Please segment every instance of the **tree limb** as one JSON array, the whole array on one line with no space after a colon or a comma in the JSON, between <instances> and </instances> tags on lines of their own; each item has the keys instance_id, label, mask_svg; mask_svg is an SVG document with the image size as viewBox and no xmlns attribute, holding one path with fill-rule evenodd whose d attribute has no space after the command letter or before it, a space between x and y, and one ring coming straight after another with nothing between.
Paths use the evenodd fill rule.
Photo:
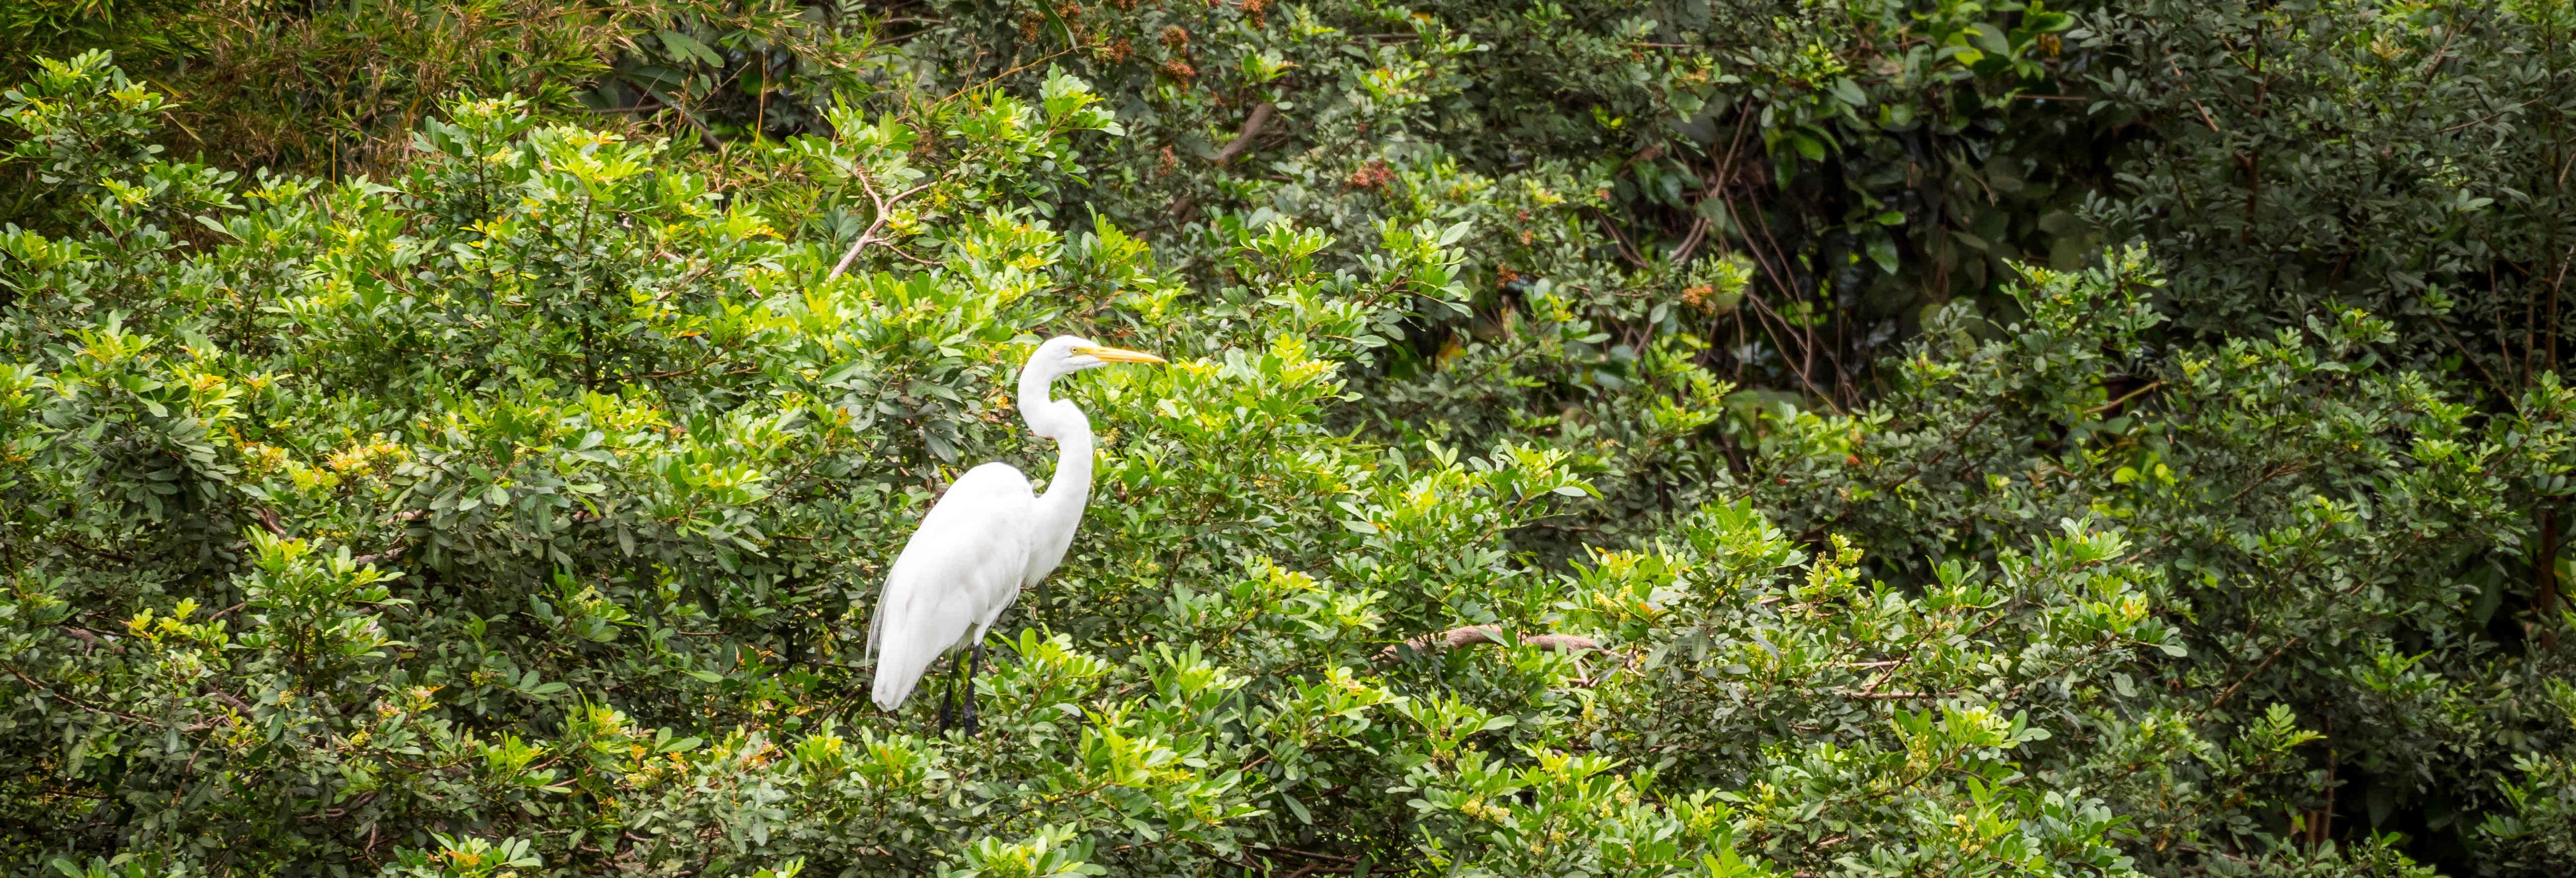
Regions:
<instances>
[{"instance_id":1,"label":"tree limb","mask_svg":"<svg viewBox=\"0 0 2576 878\"><path fill-rule=\"evenodd\" d=\"M1378 656L1379 661L1389 660L1408 650L1418 653L1428 653L1435 648L1452 649L1481 644L1502 643L1502 629L1498 626L1465 626L1434 634L1423 635L1385 648ZM1553 651L1568 652L1601 651L1602 647L1592 638L1560 634L1543 634L1519 638L1517 642Z\"/></svg>"},{"instance_id":2,"label":"tree limb","mask_svg":"<svg viewBox=\"0 0 2576 878\"><path fill-rule=\"evenodd\" d=\"M1221 165L1226 164L1249 148L1254 140L1275 114L1275 106L1268 102L1262 102L1254 107L1236 136L1213 156L1213 161Z\"/></svg>"},{"instance_id":3,"label":"tree limb","mask_svg":"<svg viewBox=\"0 0 2576 878\"><path fill-rule=\"evenodd\" d=\"M854 176L875 207L875 219L845 253L827 276L827 280L835 279L846 271L865 247L872 243L884 243L887 239L877 238L877 232L890 220L890 206L932 187L936 180L888 197L881 196L864 171ZM907 254L905 258L918 262L924 262Z\"/></svg>"},{"instance_id":4,"label":"tree limb","mask_svg":"<svg viewBox=\"0 0 2576 878\"><path fill-rule=\"evenodd\" d=\"M273 509L265 507L257 508L256 522L265 530L274 536L281 537L287 536L287 532L282 526L277 512Z\"/></svg>"}]
</instances>

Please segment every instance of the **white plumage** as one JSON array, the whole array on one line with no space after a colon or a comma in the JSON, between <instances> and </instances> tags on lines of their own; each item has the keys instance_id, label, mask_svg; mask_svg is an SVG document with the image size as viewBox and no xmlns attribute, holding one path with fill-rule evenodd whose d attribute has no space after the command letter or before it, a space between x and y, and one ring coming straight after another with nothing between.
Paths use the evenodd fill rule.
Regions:
<instances>
[{"instance_id":1,"label":"white plumage","mask_svg":"<svg viewBox=\"0 0 2576 878\"><path fill-rule=\"evenodd\" d=\"M1045 495L1038 495L1025 475L1005 463L987 463L974 468L954 482L926 516L893 565L870 628L870 649L877 657L872 700L888 711L901 707L939 656L958 649L979 648L984 634L1025 588L1038 584L1061 562L1088 501L1094 440L1086 416L1070 402L1051 400L1048 388L1057 377L1117 362L1162 363L1154 355L1097 346L1083 339L1063 335L1041 345L1020 371L1018 407L1032 432L1059 442L1058 466ZM966 662L966 728L973 733L971 662Z\"/></svg>"},{"instance_id":2,"label":"white plumage","mask_svg":"<svg viewBox=\"0 0 2576 878\"><path fill-rule=\"evenodd\" d=\"M1028 479L1008 464L986 462L955 481L929 513L894 564L871 629L871 648L878 656L872 700L890 711L905 702L929 666L942 654L980 642L989 627L1029 583L1022 560L1029 556L1029 527L1037 498Z\"/></svg>"}]
</instances>

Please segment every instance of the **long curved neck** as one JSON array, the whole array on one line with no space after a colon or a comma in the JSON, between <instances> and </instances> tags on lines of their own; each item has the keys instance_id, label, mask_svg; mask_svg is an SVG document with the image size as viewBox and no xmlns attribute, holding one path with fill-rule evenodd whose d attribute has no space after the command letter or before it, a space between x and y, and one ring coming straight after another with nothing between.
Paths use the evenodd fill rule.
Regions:
<instances>
[{"instance_id":1,"label":"long curved neck","mask_svg":"<svg viewBox=\"0 0 2576 878\"><path fill-rule=\"evenodd\" d=\"M1094 438L1087 417L1072 402L1052 400L1048 392L1055 376L1031 368L1020 375L1018 404L1032 432L1055 440L1059 446L1058 465L1037 505L1038 525L1042 548L1038 555L1044 569L1031 570L1031 579L1045 575L1060 559L1082 517L1093 481Z\"/></svg>"}]
</instances>

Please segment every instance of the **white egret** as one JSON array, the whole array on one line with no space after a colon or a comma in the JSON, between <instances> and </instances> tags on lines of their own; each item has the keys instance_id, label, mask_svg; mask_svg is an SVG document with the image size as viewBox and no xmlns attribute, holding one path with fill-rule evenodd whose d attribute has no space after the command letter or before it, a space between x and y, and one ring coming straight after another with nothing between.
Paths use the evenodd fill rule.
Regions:
<instances>
[{"instance_id":1,"label":"white egret","mask_svg":"<svg viewBox=\"0 0 2576 878\"><path fill-rule=\"evenodd\" d=\"M872 700L883 709L894 710L906 701L928 668L941 654L971 647L971 655L957 665L965 683L964 708L966 731L976 733L971 674L981 659L984 634L1025 588L1035 586L1061 563L1084 512L1092 482L1093 435L1086 415L1074 403L1050 399L1049 386L1058 377L1115 363L1162 363L1164 359L1150 354L1100 346L1080 337L1060 336L1041 344L1019 372L1017 403L1027 425L1036 434L1059 443L1058 465L1045 494L1036 494L1028 478L1009 464L993 462L974 467L953 483L926 516L893 565L870 627L870 651L877 656ZM949 699L943 696L939 723L944 730L949 720Z\"/></svg>"}]
</instances>

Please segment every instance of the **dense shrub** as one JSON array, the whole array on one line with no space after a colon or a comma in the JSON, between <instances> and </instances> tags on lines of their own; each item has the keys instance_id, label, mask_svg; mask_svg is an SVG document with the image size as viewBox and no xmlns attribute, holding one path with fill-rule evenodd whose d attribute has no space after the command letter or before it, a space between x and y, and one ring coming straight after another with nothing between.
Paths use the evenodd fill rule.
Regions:
<instances>
[{"instance_id":1,"label":"dense shrub","mask_svg":"<svg viewBox=\"0 0 2576 878\"><path fill-rule=\"evenodd\" d=\"M1535 3L297 4L205 2L10 6L0 241L0 857L15 874L877 874L2546 875L2576 869L2576 722L2558 513L2576 465L2576 394L2557 378L2568 9L2556 4ZM1093 507L1064 567L997 626L977 736L935 733L931 697L890 714L866 704L866 628L887 563L950 477L996 457L1043 477L1054 450L1011 415L1008 378L1038 339L1065 331L1168 355L1170 368L1097 372L1061 385L1103 431Z\"/></svg>"}]
</instances>

